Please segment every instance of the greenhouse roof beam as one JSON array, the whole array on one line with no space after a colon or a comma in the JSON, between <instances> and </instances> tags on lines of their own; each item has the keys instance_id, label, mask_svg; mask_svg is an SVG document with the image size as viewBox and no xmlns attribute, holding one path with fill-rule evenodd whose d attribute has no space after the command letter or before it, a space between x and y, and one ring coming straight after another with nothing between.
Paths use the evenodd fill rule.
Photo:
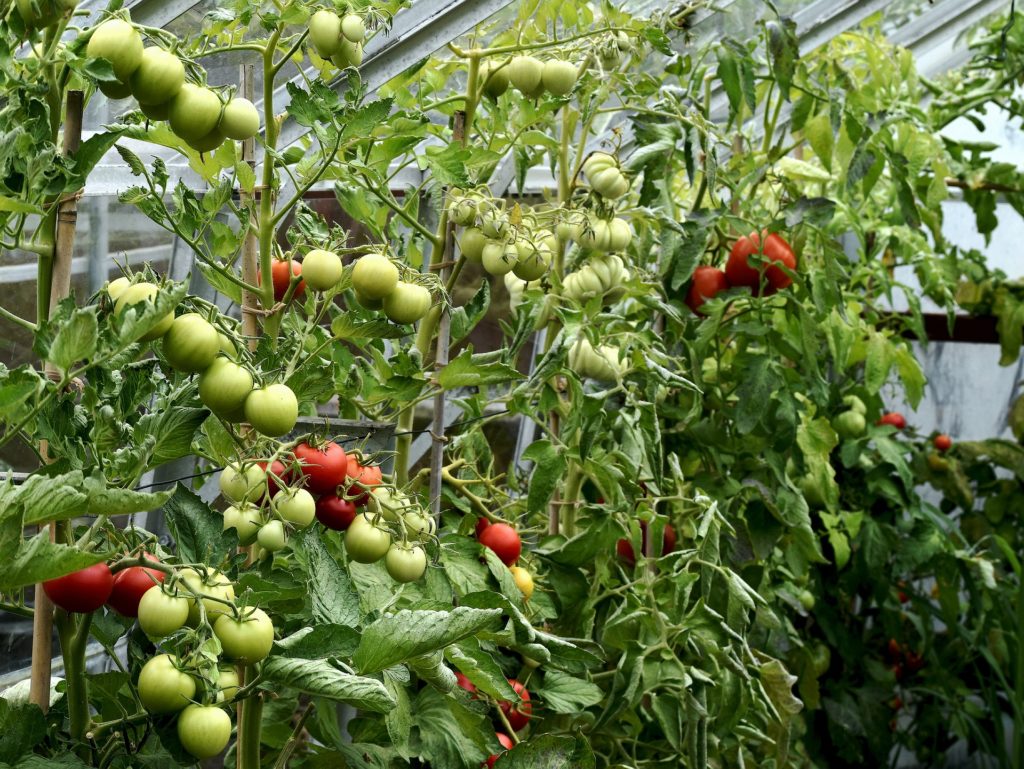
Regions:
<instances>
[{"instance_id":1,"label":"greenhouse roof beam","mask_svg":"<svg viewBox=\"0 0 1024 769\"><path fill-rule=\"evenodd\" d=\"M913 51L921 73L930 77L963 65L970 59L971 51L966 45L956 47L956 40L966 30L990 16L1006 8L1005 0L946 0L893 32L889 37L892 42L907 47Z\"/></svg>"},{"instance_id":2,"label":"greenhouse roof beam","mask_svg":"<svg viewBox=\"0 0 1024 769\"><path fill-rule=\"evenodd\" d=\"M136 0L132 2L128 2L124 5L130 12L133 21L139 24L152 27L164 27L190 10L197 5L196 0ZM106 9L106 3L94 2L81 4L78 9L84 9L88 11L87 15L76 17L78 23L84 28L92 25L99 21L101 12Z\"/></svg>"}]
</instances>

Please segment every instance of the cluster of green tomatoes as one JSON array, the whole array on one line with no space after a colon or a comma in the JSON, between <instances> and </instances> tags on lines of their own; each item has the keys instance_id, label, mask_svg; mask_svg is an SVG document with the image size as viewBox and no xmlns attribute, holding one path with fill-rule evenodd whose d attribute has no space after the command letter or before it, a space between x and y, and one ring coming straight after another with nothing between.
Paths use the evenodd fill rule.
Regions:
<instances>
[{"instance_id":1,"label":"cluster of green tomatoes","mask_svg":"<svg viewBox=\"0 0 1024 769\"><path fill-rule=\"evenodd\" d=\"M112 17L85 33L89 36L85 54L91 59L109 61L116 79L112 81L99 81L98 88L111 99L135 98L143 114L150 120L166 120L173 132L195 150L202 153L215 151L225 140L244 140L255 136L260 126L259 114L252 102L245 98L233 97L224 101L216 90L187 81L185 65L176 54L156 45L144 47L142 35L130 21L123 18Z\"/></svg>"}]
</instances>

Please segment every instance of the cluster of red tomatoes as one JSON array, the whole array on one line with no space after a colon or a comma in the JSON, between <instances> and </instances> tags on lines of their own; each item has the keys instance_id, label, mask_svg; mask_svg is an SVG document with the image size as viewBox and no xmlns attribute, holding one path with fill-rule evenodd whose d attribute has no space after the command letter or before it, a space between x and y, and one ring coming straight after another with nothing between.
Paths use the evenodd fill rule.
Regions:
<instances>
[{"instance_id":1,"label":"cluster of red tomatoes","mask_svg":"<svg viewBox=\"0 0 1024 769\"><path fill-rule=\"evenodd\" d=\"M509 726L516 732L523 730L527 726L532 715L533 709L530 694L525 685L514 679L506 679L520 700L516 702L501 700L498 704L499 708ZM456 673L457 685L468 692L473 699L479 698L479 694L475 685L464 674ZM506 734L502 732L496 732L496 737L504 749L509 750L513 748L513 740ZM492 768L499 758L501 754L492 754L483 765Z\"/></svg>"},{"instance_id":2,"label":"cluster of red tomatoes","mask_svg":"<svg viewBox=\"0 0 1024 769\"><path fill-rule=\"evenodd\" d=\"M534 591L534 582L531 573L521 566L515 565L521 555L522 547L521 539L517 531L510 525L502 522L492 523L485 518L478 518L476 526L476 533L478 541L496 554L499 559L508 567L517 586L527 600L531 597Z\"/></svg>"},{"instance_id":3,"label":"cluster of red tomatoes","mask_svg":"<svg viewBox=\"0 0 1024 769\"><path fill-rule=\"evenodd\" d=\"M753 232L736 240L732 248L724 270L710 266L701 266L696 268L685 300L688 307L696 314L701 314L701 308L706 301L713 299L721 292L733 288L749 288L755 296L772 294L791 285L792 279L786 270L795 271L797 267L797 259L789 243L776 233L766 231ZM750 257L757 255L763 264L751 264Z\"/></svg>"}]
</instances>

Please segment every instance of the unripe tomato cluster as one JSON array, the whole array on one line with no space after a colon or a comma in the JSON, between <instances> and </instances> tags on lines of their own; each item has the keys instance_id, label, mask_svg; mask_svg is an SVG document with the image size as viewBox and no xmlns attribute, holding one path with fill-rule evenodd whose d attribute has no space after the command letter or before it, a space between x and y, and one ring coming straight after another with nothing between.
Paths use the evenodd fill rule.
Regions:
<instances>
[{"instance_id":1,"label":"unripe tomato cluster","mask_svg":"<svg viewBox=\"0 0 1024 769\"><path fill-rule=\"evenodd\" d=\"M481 69L481 78L485 94L496 99L505 92L510 84L527 98L538 98L546 91L553 96L566 97L576 85L578 74L577 66L568 61L557 59L544 61L529 55L517 55L506 63L497 63L487 62Z\"/></svg>"},{"instance_id":2,"label":"unripe tomato cluster","mask_svg":"<svg viewBox=\"0 0 1024 769\"><path fill-rule=\"evenodd\" d=\"M846 440L852 440L863 436L866 430L866 418L867 408L861 399L854 395L844 397L844 403L848 408L833 418L832 425L841 439Z\"/></svg>"},{"instance_id":3,"label":"unripe tomato cluster","mask_svg":"<svg viewBox=\"0 0 1024 769\"><path fill-rule=\"evenodd\" d=\"M393 322L399 324L413 324L426 316L433 304L431 291L421 284L400 280L399 268L386 255L373 253L360 257L352 267L352 285L358 303L369 310L381 310Z\"/></svg>"},{"instance_id":4,"label":"unripe tomato cluster","mask_svg":"<svg viewBox=\"0 0 1024 769\"><path fill-rule=\"evenodd\" d=\"M419 580L426 571L427 558L424 546L434 535L435 522L415 501L403 493L385 486L378 486L365 498L366 509L355 516L345 535L345 547L350 560L366 564L384 560L385 569L396 582L405 583Z\"/></svg>"},{"instance_id":5,"label":"unripe tomato cluster","mask_svg":"<svg viewBox=\"0 0 1024 769\"><path fill-rule=\"evenodd\" d=\"M184 373L198 373L199 399L216 415L229 422L246 422L261 434L273 437L283 436L293 429L298 417L298 401L293 391L284 383L274 383L257 388L252 371L232 359L238 355L234 343L209 320L196 313L185 313L176 317L172 311L138 341L154 341L161 338L164 357L172 367ZM132 306L154 302L159 290L155 284L144 282L132 282L127 278L120 278L107 285L107 295L115 301L114 314L121 317Z\"/></svg>"},{"instance_id":6,"label":"unripe tomato cluster","mask_svg":"<svg viewBox=\"0 0 1024 769\"><path fill-rule=\"evenodd\" d=\"M541 213L517 207L511 212L505 210L504 202L493 199L485 189L469 192L453 191L448 204L448 213L451 221L464 228L458 239L460 252L468 261L481 264L488 273L494 275L506 275L510 273L525 281L537 281L547 274L559 245L554 233L540 225Z\"/></svg>"},{"instance_id":7,"label":"unripe tomato cluster","mask_svg":"<svg viewBox=\"0 0 1024 769\"><path fill-rule=\"evenodd\" d=\"M622 258L616 254L599 254L592 257L577 270L566 275L563 281L563 295L577 304L586 304L595 297L600 298L602 305L608 305L620 300L625 293L623 284L629 281L631 277Z\"/></svg>"},{"instance_id":8,"label":"unripe tomato cluster","mask_svg":"<svg viewBox=\"0 0 1024 769\"><path fill-rule=\"evenodd\" d=\"M340 69L360 66L363 59L363 45L366 35L366 28L364 19L356 13L348 12L340 16L332 10L322 9L312 14L308 25L310 41L314 49L321 58L329 60Z\"/></svg>"},{"instance_id":9,"label":"unripe tomato cluster","mask_svg":"<svg viewBox=\"0 0 1024 769\"><path fill-rule=\"evenodd\" d=\"M620 380L628 368L628 363L620 358L620 350L612 345L600 345L595 348L585 337L580 337L570 349L568 356L568 367L582 378L591 378L601 382L615 382Z\"/></svg>"},{"instance_id":10,"label":"unripe tomato cluster","mask_svg":"<svg viewBox=\"0 0 1024 769\"><path fill-rule=\"evenodd\" d=\"M771 295L792 285L792 277L787 273L797 270L797 259L789 243L779 235L765 230L738 238L731 249L724 271L714 266L700 266L695 271L684 303L696 314L703 315L702 307L706 301L713 299L721 292L733 288L749 288L754 296ZM751 257L757 258L761 263L751 263Z\"/></svg>"},{"instance_id":11,"label":"unripe tomato cluster","mask_svg":"<svg viewBox=\"0 0 1024 769\"><path fill-rule=\"evenodd\" d=\"M110 18L89 31L86 53L89 58L107 60L111 65L117 81L99 81L98 88L111 99L135 98L143 114L150 120L167 120L172 130L191 147L201 153L214 151L226 140L244 140L255 136L260 126L259 114L252 102L243 98L230 98L225 102L215 90L186 81L185 65L177 55L158 46L144 47L142 36L129 19Z\"/></svg>"}]
</instances>

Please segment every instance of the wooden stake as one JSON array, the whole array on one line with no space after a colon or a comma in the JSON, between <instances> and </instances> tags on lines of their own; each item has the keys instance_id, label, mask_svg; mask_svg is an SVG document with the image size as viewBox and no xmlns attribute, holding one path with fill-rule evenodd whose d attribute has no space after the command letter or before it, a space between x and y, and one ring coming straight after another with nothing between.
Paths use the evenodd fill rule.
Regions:
<instances>
[{"instance_id":1,"label":"wooden stake","mask_svg":"<svg viewBox=\"0 0 1024 769\"><path fill-rule=\"evenodd\" d=\"M242 189L240 193L240 201L243 208L248 208L252 215L242 249L242 279L250 285L258 285L258 246L255 225L254 195ZM243 290L241 319L243 334L247 337L250 350L255 351L258 343L259 327L256 313L245 311L261 308L260 297L249 290ZM240 65L240 90L245 98L252 101L254 97L254 64ZM255 138L249 138L242 142L242 160L255 170ZM270 194L269 190L261 190L259 194Z\"/></svg>"},{"instance_id":2,"label":"wooden stake","mask_svg":"<svg viewBox=\"0 0 1024 769\"><path fill-rule=\"evenodd\" d=\"M35 585L35 599L33 619L32 659L29 699L45 712L49 706L52 655L53 615L54 607L40 584ZM55 238L55 246L48 314L52 315L59 302L69 295L72 260L77 219L77 204L78 194L74 194L59 200ZM73 155L80 147L84 96L82 91L68 91L67 96L62 152L66 156ZM42 440L39 450L45 462L49 462L48 445ZM51 542L56 540L56 528L53 524L47 526ZM46 361L45 366L46 373L51 376L57 375L56 370Z\"/></svg>"},{"instance_id":3,"label":"wooden stake","mask_svg":"<svg viewBox=\"0 0 1024 769\"><path fill-rule=\"evenodd\" d=\"M444 414L446 397L443 388L435 395L433 419L431 434L432 440L430 462L430 502L432 515L436 518L440 517L443 461L444 456L445 434ZM442 308L439 322L435 356L435 374L439 375L449 359L450 331L450 314L446 308ZM443 265L439 272L440 283L446 284L451 268L449 258L453 251L455 224L449 221L445 239L445 248L441 261ZM465 135L466 113L460 110L454 113L453 140L458 143L463 143Z\"/></svg>"}]
</instances>

